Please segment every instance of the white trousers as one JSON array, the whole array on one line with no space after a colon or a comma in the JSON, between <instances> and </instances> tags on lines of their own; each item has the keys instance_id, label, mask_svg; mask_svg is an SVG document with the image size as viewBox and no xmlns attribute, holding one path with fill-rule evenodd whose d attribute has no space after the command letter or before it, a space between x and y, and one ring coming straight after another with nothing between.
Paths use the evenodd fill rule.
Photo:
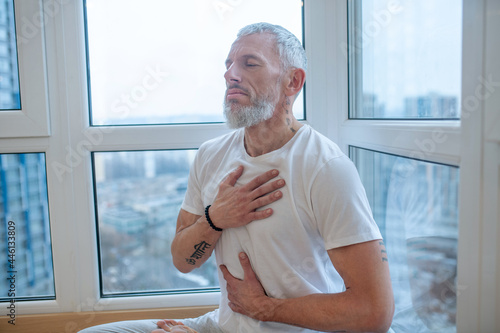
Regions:
<instances>
[{"instance_id":1,"label":"white trousers","mask_svg":"<svg viewBox=\"0 0 500 333\"><path fill-rule=\"evenodd\" d=\"M112 323L90 327L78 332L80 333L150 333L159 327L155 324L166 317L161 319L134 320L128 321L124 321ZM174 319L182 322L185 325L194 329L200 333L224 333L219 328L216 322L214 322L212 313L207 314L197 318L179 319Z\"/></svg>"}]
</instances>

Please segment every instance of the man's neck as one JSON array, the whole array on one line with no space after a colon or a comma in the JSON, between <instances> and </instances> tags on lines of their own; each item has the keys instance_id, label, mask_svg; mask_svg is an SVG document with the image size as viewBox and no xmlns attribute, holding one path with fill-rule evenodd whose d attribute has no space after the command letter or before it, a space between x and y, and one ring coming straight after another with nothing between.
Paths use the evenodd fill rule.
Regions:
<instances>
[{"instance_id":1,"label":"man's neck","mask_svg":"<svg viewBox=\"0 0 500 333\"><path fill-rule=\"evenodd\" d=\"M245 128L245 135L244 140L245 148L248 154L253 157L259 156L273 151L279 149L284 146L287 142L291 140L299 128L303 126L300 122L298 122L292 114L286 117L273 117L266 121L260 123L254 126Z\"/></svg>"}]
</instances>

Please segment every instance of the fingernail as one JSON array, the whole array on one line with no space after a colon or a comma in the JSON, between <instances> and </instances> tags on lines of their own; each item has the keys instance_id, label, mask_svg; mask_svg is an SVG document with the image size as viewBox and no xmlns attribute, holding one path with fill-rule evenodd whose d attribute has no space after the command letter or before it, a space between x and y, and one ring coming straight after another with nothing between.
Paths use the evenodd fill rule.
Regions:
<instances>
[{"instance_id":1,"label":"fingernail","mask_svg":"<svg viewBox=\"0 0 500 333\"><path fill-rule=\"evenodd\" d=\"M239 258L243 260L247 258L246 254L243 252L242 252L239 254Z\"/></svg>"},{"instance_id":2,"label":"fingernail","mask_svg":"<svg viewBox=\"0 0 500 333\"><path fill-rule=\"evenodd\" d=\"M277 198L281 197L281 193L282 194L280 191L276 191L278 192L275 192L274 196Z\"/></svg>"},{"instance_id":3,"label":"fingernail","mask_svg":"<svg viewBox=\"0 0 500 333\"><path fill-rule=\"evenodd\" d=\"M277 174L278 176L278 171L277 170L273 170L272 173L272 175L276 176Z\"/></svg>"}]
</instances>

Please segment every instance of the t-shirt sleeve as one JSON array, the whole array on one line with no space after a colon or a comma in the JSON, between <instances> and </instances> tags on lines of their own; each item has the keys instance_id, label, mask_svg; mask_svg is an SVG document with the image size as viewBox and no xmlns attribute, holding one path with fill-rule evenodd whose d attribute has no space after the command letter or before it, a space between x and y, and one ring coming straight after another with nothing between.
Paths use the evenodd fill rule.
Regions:
<instances>
[{"instance_id":1,"label":"t-shirt sleeve","mask_svg":"<svg viewBox=\"0 0 500 333\"><path fill-rule=\"evenodd\" d=\"M382 238L379 230L373 218L365 190L353 163L346 155L333 158L321 167L314 178L311 189L311 201L318 229L324 241L326 250Z\"/></svg>"},{"instance_id":2,"label":"t-shirt sleeve","mask_svg":"<svg viewBox=\"0 0 500 333\"><path fill-rule=\"evenodd\" d=\"M201 188L202 188L202 184L200 182L200 163L201 147L195 158L193 163L190 168L188 180L187 189L181 208L182 209L190 213L197 215L203 215L204 211Z\"/></svg>"}]
</instances>

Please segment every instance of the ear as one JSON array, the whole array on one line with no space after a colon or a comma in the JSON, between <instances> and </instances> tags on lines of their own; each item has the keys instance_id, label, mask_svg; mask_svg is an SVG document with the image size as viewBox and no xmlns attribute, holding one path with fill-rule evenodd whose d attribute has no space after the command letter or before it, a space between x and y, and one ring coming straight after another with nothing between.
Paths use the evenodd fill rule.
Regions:
<instances>
[{"instance_id":1,"label":"ear","mask_svg":"<svg viewBox=\"0 0 500 333\"><path fill-rule=\"evenodd\" d=\"M292 69L291 69L289 74L287 78L285 89L285 94L288 96L294 96L298 94L301 90L305 82L305 79L306 75L304 70L299 68L294 68Z\"/></svg>"}]
</instances>

